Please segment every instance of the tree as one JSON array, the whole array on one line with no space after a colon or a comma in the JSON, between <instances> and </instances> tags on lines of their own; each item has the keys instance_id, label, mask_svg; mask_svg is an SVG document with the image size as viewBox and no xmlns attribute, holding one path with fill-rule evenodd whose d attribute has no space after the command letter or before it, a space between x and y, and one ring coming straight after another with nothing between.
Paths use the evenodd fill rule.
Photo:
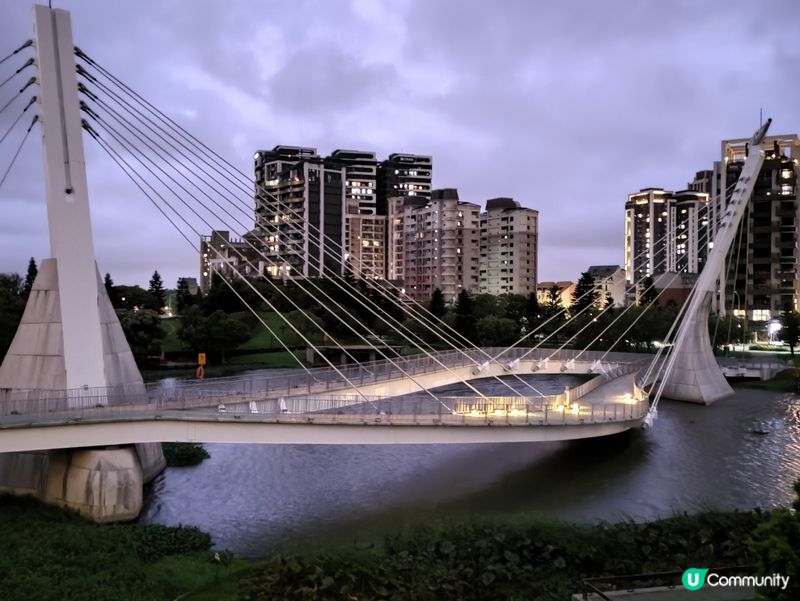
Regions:
<instances>
[{"instance_id":1,"label":"tree","mask_svg":"<svg viewBox=\"0 0 800 601\"><path fill-rule=\"evenodd\" d=\"M216 311L207 318L207 336L208 350L214 354L220 354L222 362L225 362L226 353L236 348L248 340L250 337L251 330L241 321L220 311Z\"/></svg>"},{"instance_id":2,"label":"tree","mask_svg":"<svg viewBox=\"0 0 800 601\"><path fill-rule=\"evenodd\" d=\"M561 290L557 285L553 285L547 290L545 303L543 307L543 312L547 317L551 317L563 310L561 295Z\"/></svg>"},{"instance_id":3,"label":"tree","mask_svg":"<svg viewBox=\"0 0 800 601\"><path fill-rule=\"evenodd\" d=\"M428 308L431 313L441 319L445 315L447 311L444 300L444 296L439 288L437 288L433 291Z\"/></svg>"},{"instance_id":4,"label":"tree","mask_svg":"<svg viewBox=\"0 0 800 601\"><path fill-rule=\"evenodd\" d=\"M658 295L658 291L656 290L652 276L648 276L641 281L638 288L639 295L638 306L646 306L656 302Z\"/></svg>"},{"instance_id":5,"label":"tree","mask_svg":"<svg viewBox=\"0 0 800 601\"><path fill-rule=\"evenodd\" d=\"M531 292L527 299L524 314L526 325L526 330L530 331L534 329L538 323L541 317L541 310L536 292Z\"/></svg>"},{"instance_id":6,"label":"tree","mask_svg":"<svg viewBox=\"0 0 800 601\"><path fill-rule=\"evenodd\" d=\"M35 280L38 274L38 269L35 261L33 257L31 257L28 266L24 284L24 294L27 299L30 293Z\"/></svg>"},{"instance_id":7,"label":"tree","mask_svg":"<svg viewBox=\"0 0 800 601\"><path fill-rule=\"evenodd\" d=\"M160 355L163 335L160 318L157 312L149 309L140 309L136 311L120 310L118 314L124 333L133 353L137 355Z\"/></svg>"},{"instance_id":8,"label":"tree","mask_svg":"<svg viewBox=\"0 0 800 601\"><path fill-rule=\"evenodd\" d=\"M455 316L454 327L462 336L471 341L475 341L475 318L473 314L473 308L471 294L466 290L462 289L458 294L455 305Z\"/></svg>"},{"instance_id":9,"label":"tree","mask_svg":"<svg viewBox=\"0 0 800 601\"><path fill-rule=\"evenodd\" d=\"M119 305L119 298L112 279L109 273L106 273L104 279L104 286L110 301L113 307L117 308Z\"/></svg>"},{"instance_id":10,"label":"tree","mask_svg":"<svg viewBox=\"0 0 800 601\"><path fill-rule=\"evenodd\" d=\"M201 352L207 352L215 356L219 356L224 362L226 353L236 348L249 339L251 330L242 321L219 310L206 317L197 306L189 306L180 317L180 327L178 331L178 338L190 349Z\"/></svg>"},{"instance_id":11,"label":"tree","mask_svg":"<svg viewBox=\"0 0 800 601\"><path fill-rule=\"evenodd\" d=\"M158 271L156 270L151 277L148 290L153 296L157 304L157 307L150 307L161 313L165 304L165 291L162 279Z\"/></svg>"},{"instance_id":12,"label":"tree","mask_svg":"<svg viewBox=\"0 0 800 601\"><path fill-rule=\"evenodd\" d=\"M205 317L199 307L195 306L189 306L180 314L180 325L177 334L178 337L185 346L192 350L203 351L207 349L207 334L205 325Z\"/></svg>"},{"instance_id":13,"label":"tree","mask_svg":"<svg viewBox=\"0 0 800 601\"><path fill-rule=\"evenodd\" d=\"M111 299L116 302L115 308L119 308L131 310L136 310L144 308L153 308L157 306L157 300L153 295L139 286L130 286L121 285L113 287L115 297Z\"/></svg>"},{"instance_id":14,"label":"tree","mask_svg":"<svg viewBox=\"0 0 800 601\"><path fill-rule=\"evenodd\" d=\"M594 279L588 271L582 273L578 281L572 294L572 301L571 312L574 315L584 312L587 308L594 306L597 302L598 294L594 283Z\"/></svg>"},{"instance_id":15,"label":"tree","mask_svg":"<svg viewBox=\"0 0 800 601\"><path fill-rule=\"evenodd\" d=\"M791 601L800 598L800 555L797 550L800 546L800 480L793 485L797 497L793 503L793 510L783 507L779 507L771 512L768 519L754 530L746 542L756 560L758 576L767 576L778 573L788 578L786 588L766 587L758 591L766 598L773 601Z\"/></svg>"},{"instance_id":16,"label":"tree","mask_svg":"<svg viewBox=\"0 0 800 601\"><path fill-rule=\"evenodd\" d=\"M497 346L507 346L516 341L519 329L518 322L508 318L490 315L478 319L475 328L478 341L481 345L490 347Z\"/></svg>"},{"instance_id":17,"label":"tree","mask_svg":"<svg viewBox=\"0 0 800 601\"><path fill-rule=\"evenodd\" d=\"M16 332L25 307L24 288L24 282L18 274L6 274L0 273L0 362L4 357Z\"/></svg>"},{"instance_id":18,"label":"tree","mask_svg":"<svg viewBox=\"0 0 800 601\"><path fill-rule=\"evenodd\" d=\"M191 293L187 282L185 278L179 278L177 283L176 302L176 307L179 314L183 312L188 307L195 304L195 298Z\"/></svg>"},{"instance_id":19,"label":"tree","mask_svg":"<svg viewBox=\"0 0 800 601\"><path fill-rule=\"evenodd\" d=\"M800 314L794 311L787 304L780 316L781 329L779 331L779 338L789 346L791 356L794 360L794 349L800 340Z\"/></svg>"}]
</instances>

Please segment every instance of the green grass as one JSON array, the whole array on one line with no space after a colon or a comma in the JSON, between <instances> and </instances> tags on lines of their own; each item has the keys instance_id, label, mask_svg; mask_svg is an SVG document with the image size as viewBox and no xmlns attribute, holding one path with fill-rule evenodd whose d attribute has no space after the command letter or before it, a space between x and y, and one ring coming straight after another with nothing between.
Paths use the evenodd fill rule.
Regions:
<instances>
[{"instance_id":1,"label":"green grass","mask_svg":"<svg viewBox=\"0 0 800 601\"><path fill-rule=\"evenodd\" d=\"M43 505L31 499L0 497L0 597L5 601L53 601L90 599L94 601L145 601L170 600L194 590L206 589L250 564L236 559L225 567L215 562L208 535L194 529L128 524L100 525L89 522L70 512Z\"/></svg>"},{"instance_id":2,"label":"green grass","mask_svg":"<svg viewBox=\"0 0 800 601\"><path fill-rule=\"evenodd\" d=\"M281 317L274 312L259 312L259 316L286 345L291 346L299 345L304 343L300 337L289 327ZM256 324L253 330L253 336L239 348L243 350L256 349L277 348L281 346L279 342L267 330L262 323L256 320ZM289 318L291 321L294 315L290 315Z\"/></svg>"},{"instance_id":3,"label":"green grass","mask_svg":"<svg viewBox=\"0 0 800 601\"><path fill-rule=\"evenodd\" d=\"M182 345L177 335L180 322L178 318L169 318L167 319L162 319L160 323L164 336L162 340L162 352L176 352L182 350Z\"/></svg>"},{"instance_id":4,"label":"green grass","mask_svg":"<svg viewBox=\"0 0 800 601\"><path fill-rule=\"evenodd\" d=\"M386 536L342 545L302 549L291 555L279 554L258 562L243 561L209 550L210 537L196 529L134 524L102 525L90 523L73 514L26 499L0 497L0 597L5 601L45 601L65 599L107 601L238 601L374 599L431 601L562 600L581 590L581 579L615 575L682 571L691 565L715 568L755 564L750 541L755 529L770 517L765 512L705 512L694 515L684 514L647 523L572 524L537 515L525 514L442 519ZM679 576L631 583L635 586L678 583Z\"/></svg>"}]
</instances>

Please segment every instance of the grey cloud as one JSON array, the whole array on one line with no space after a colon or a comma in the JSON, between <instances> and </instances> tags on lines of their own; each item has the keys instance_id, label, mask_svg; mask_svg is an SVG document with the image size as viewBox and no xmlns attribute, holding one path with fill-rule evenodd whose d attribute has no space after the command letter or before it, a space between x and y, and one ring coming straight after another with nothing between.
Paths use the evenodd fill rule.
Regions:
<instances>
[{"instance_id":1,"label":"grey cloud","mask_svg":"<svg viewBox=\"0 0 800 601\"><path fill-rule=\"evenodd\" d=\"M76 42L102 64L248 174L252 168L252 150L281 143L317 146L323 153L338 147L363 147L384 155L398 150L434 154L434 185L459 187L462 199L480 202L492 196L510 195L541 212L540 278L572 279L590 263L619 263L622 253L622 208L627 194L645 186L683 187L697 169L709 168L719 153L719 140L751 134L762 103L780 133L800 131L796 107L800 86L799 4L794 0L774 0L768 8L751 0L654 2L638 0L534 2L510 0L493 4L454 0L386 2L378 6L384 18L371 18L347 3L308 0L293 2L148 0L135 3L62 0L72 13ZM86 140L98 260L117 282L145 283L156 267L170 284L180 275L196 275L198 267L191 250L92 141ZM14 214L0 221L0 271L23 270L30 254L47 252L39 142L34 131L12 176L0 192L0 202L14 205ZM11 44L30 35L30 7L23 2L0 5L0 38ZM5 143L0 150L0 170L6 165Z\"/></svg>"}]
</instances>

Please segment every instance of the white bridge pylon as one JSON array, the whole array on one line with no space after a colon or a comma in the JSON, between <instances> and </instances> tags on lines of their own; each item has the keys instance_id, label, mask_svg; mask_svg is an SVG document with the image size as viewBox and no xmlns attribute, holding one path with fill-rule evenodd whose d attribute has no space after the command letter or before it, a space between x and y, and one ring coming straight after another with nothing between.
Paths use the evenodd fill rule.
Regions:
<instances>
[{"instance_id":1,"label":"white bridge pylon","mask_svg":"<svg viewBox=\"0 0 800 601\"><path fill-rule=\"evenodd\" d=\"M661 396L672 399L707 404L734 394L733 390L725 378L714 356L708 330L708 323L711 301L719 280L724 285L727 275L724 271L727 256L736 237L736 233L751 196L765 156L761 143L771 123L769 118L755 133L749 142L749 153L721 220L706 263L696 282L689 299L686 314L679 327L674 347L666 361L666 370L662 382L654 384L658 387L657 399Z\"/></svg>"},{"instance_id":2,"label":"white bridge pylon","mask_svg":"<svg viewBox=\"0 0 800 601\"><path fill-rule=\"evenodd\" d=\"M73 42L69 12L38 5L33 8L37 74L39 121L42 133L44 173L51 257L44 260L29 297L20 325L0 369L0 391L12 392L20 390L85 390L118 388L120 396L143 390L143 382L97 269L92 235Z\"/></svg>"}]
</instances>

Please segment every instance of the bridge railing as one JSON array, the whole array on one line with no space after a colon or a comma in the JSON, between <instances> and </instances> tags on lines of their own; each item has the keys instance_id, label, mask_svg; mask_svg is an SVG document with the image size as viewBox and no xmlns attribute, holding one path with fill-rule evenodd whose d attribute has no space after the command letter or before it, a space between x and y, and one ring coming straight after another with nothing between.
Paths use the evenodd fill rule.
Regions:
<instances>
[{"instance_id":1,"label":"bridge railing","mask_svg":"<svg viewBox=\"0 0 800 601\"><path fill-rule=\"evenodd\" d=\"M631 398L628 402L592 403L570 402L569 395L564 393L545 397L517 397L495 396L478 399L466 397L442 397L437 400L429 398L403 398L369 397L365 400L356 396L306 397L286 399L282 404L273 400L223 406L222 411L239 419L264 419L281 423L326 423L480 425L507 423L511 425L569 425L636 420L644 417L648 408L647 400Z\"/></svg>"},{"instance_id":2,"label":"bridge railing","mask_svg":"<svg viewBox=\"0 0 800 601\"><path fill-rule=\"evenodd\" d=\"M393 360L394 364L383 360L339 367L340 373L330 368L315 368L308 372L288 371L264 374L254 373L242 376L209 379L202 381L173 380L148 385L148 394L152 400L166 402L182 401L189 407L199 400L201 405L228 396L238 396L253 398L285 397L300 395L304 393L321 393L347 387L346 377L354 386L359 386L428 373L482 364L487 355L475 349L465 349L461 351L444 351L435 354L433 358L425 355L415 355ZM603 359L603 364L631 363L641 359L643 355L635 353L608 353L593 351L538 349L515 348L505 353L499 361L505 366L527 354L526 361L537 362L548 358L555 363L565 363L580 355L580 361L593 362ZM495 356L505 349L491 348L482 349L490 356Z\"/></svg>"},{"instance_id":3,"label":"bridge railing","mask_svg":"<svg viewBox=\"0 0 800 601\"><path fill-rule=\"evenodd\" d=\"M306 373L295 370L283 370L221 378L212 378L201 381L191 380L166 379L160 382L141 385L42 391L0 391L0 415L27 414L43 414L74 409L108 406L153 405L165 409L187 409L211 406L227 402L249 402L308 394L322 394L345 386L341 373L329 368L317 368ZM448 368L456 368L479 363L488 355L494 356L502 352L504 348L486 348L482 352L476 349L439 352L433 358L423 355L415 355L396 360L396 366L385 360L341 367L341 371L348 380L358 386L365 384L427 373ZM554 362L567 362L579 355L581 361L596 361L604 357L601 351L588 351L514 348L502 355L501 361L505 366L527 354L526 361L540 361L547 358ZM633 353L608 353L604 360L605 366L641 360L642 355Z\"/></svg>"}]
</instances>

